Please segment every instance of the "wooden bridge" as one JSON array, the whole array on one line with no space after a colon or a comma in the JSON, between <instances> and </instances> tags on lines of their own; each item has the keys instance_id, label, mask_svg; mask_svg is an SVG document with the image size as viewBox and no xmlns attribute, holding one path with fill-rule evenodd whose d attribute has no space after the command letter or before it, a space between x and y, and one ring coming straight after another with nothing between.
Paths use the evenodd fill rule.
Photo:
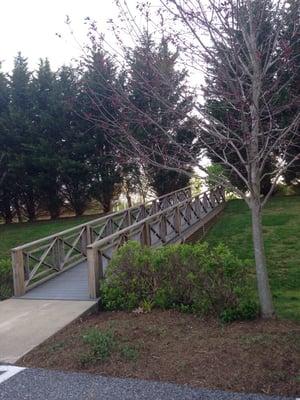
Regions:
<instances>
[{"instance_id":1,"label":"wooden bridge","mask_svg":"<svg viewBox=\"0 0 300 400\"><path fill-rule=\"evenodd\" d=\"M125 242L129 240L135 240L146 246L156 247L171 243L183 242L213 219L223 208L225 203L224 192L221 186L203 193L193 194L191 187L186 187L143 204L93 220L89 222L27 244L12 249L12 260L15 297L27 299L72 300L89 300L98 298L99 281L105 274L105 270L115 251Z\"/></svg>"}]
</instances>

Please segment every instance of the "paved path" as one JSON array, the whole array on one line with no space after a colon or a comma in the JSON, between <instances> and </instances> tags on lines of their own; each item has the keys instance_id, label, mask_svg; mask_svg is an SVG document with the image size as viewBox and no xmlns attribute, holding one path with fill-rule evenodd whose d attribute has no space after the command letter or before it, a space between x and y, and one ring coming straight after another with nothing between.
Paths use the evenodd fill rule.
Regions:
<instances>
[{"instance_id":1,"label":"paved path","mask_svg":"<svg viewBox=\"0 0 300 400\"><path fill-rule=\"evenodd\" d=\"M18 359L61 329L78 317L95 307L97 303L96 301L70 301L46 300L9 299L4 301L0 302L0 362L5 363L15 363Z\"/></svg>"},{"instance_id":2,"label":"paved path","mask_svg":"<svg viewBox=\"0 0 300 400\"><path fill-rule=\"evenodd\" d=\"M189 387L165 383L128 379L107 378L97 375L78 373L68 373L38 369L25 369L1 383L1 374L0 377L0 400L285 400L289 398L274 396L269 396L250 394L240 394L220 391L201 389L194 389Z\"/></svg>"}]
</instances>

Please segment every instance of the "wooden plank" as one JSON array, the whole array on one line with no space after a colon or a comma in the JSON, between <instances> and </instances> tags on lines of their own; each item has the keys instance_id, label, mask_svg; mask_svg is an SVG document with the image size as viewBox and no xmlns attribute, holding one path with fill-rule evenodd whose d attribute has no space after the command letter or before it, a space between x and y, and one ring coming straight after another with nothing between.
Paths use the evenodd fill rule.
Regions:
<instances>
[{"instance_id":1,"label":"wooden plank","mask_svg":"<svg viewBox=\"0 0 300 400\"><path fill-rule=\"evenodd\" d=\"M90 299L97 299L99 295L99 291L100 279L101 278L103 277L102 258L97 248L89 248L87 249L88 271L88 279L89 295Z\"/></svg>"},{"instance_id":2,"label":"wooden plank","mask_svg":"<svg viewBox=\"0 0 300 400\"><path fill-rule=\"evenodd\" d=\"M20 250L13 250L12 253L12 264L13 272L14 292L15 296L22 296L25 292L25 285L24 264L24 259L23 252Z\"/></svg>"}]
</instances>

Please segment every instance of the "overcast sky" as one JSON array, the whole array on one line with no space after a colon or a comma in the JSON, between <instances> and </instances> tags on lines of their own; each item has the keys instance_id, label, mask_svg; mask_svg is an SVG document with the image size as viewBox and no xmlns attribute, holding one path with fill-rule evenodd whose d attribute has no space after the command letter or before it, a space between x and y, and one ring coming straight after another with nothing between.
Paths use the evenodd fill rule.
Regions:
<instances>
[{"instance_id":1,"label":"overcast sky","mask_svg":"<svg viewBox=\"0 0 300 400\"><path fill-rule=\"evenodd\" d=\"M84 24L84 18L88 16L98 21L102 31L105 30L105 24L108 18L115 19L117 15L116 8L112 0L8 0L1 3L0 26L0 59L2 62L2 70L9 71L12 67L13 59L19 50L24 56L28 57L30 68L35 68L40 58L48 57L54 70L64 63L69 63L73 57L77 57L80 53L80 47L72 38L65 23L66 14L70 16L72 21L72 25L75 34L80 43L84 43L86 32L86 27ZM136 0L129 0L130 5L134 7ZM63 34L63 38L59 39L55 34L58 33Z\"/></svg>"}]
</instances>

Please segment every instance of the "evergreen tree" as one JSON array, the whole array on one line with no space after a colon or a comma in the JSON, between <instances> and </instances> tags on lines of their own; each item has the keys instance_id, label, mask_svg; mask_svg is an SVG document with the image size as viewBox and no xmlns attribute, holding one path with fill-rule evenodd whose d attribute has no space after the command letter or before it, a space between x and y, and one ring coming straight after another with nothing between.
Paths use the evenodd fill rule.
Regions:
<instances>
[{"instance_id":1,"label":"evergreen tree","mask_svg":"<svg viewBox=\"0 0 300 400\"><path fill-rule=\"evenodd\" d=\"M89 145L85 136L86 122L82 117L82 105L79 100L79 96L80 90L78 73L71 67L63 66L58 73L57 86L59 108L60 112L57 118L61 137L60 159L58 164L61 178L63 195L77 216L83 214L87 207L90 200L90 174L88 164Z\"/></svg>"},{"instance_id":2,"label":"evergreen tree","mask_svg":"<svg viewBox=\"0 0 300 400\"><path fill-rule=\"evenodd\" d=\"M10 132L15 143L14 152L10 165L12 171L16 177L16 203L17 208L22 207L27 218L31 221L36 220L36 214L40 204L40 194L38 182L39 178L39 170L37 158L36 148L37 138L34 126L31 77L31 73L28 69L27 60L19 53L15 59L14 66L10 80L10 90L11 94L10 111Z\"/></svg>"},{"instance_id":3,"label":"evergreen tree","mask_svg":"<svg viewBox=\"0 0 300 400\"><path fill-rule=\"evenodd\" d=\"M82 94L80 101L84 108L84 113L87 119L85 135L85 139L89 144L88 160L91 179L91 193L92 197L99 201L103 208L104 212L108 212L112 210L113 201L120 193L122 185L122 167L118 160L118 155L109 141L111 131L106 122L110 120L115 120L119 118L119 113L117 105L114 101L115 95L115 91L121 83L121 79L118 75L116 68L113 62L100 48L92 51L85 64L86 70L83 77L82 84ZM93 123L93 116L97 115L97 123Z\"/></svg>"},{"instance_id":4,"label":"evergreen tree","mask_svg":"<svg viewBox=\"0 0 300 400\"><path fill-rule=\"evenodd\" d=\"M284 114L280 116L279 121L280 126L284 127L292 121L299 108L300 82L300 27L300 0L290 0L284 17L286 22L285 29L282 33L282 42L286 49L286 56L291 62L289 63L291 67L286 70L284 75L280 79L286 84L285 88L282 92L279 101L284 105L294 100L293 104ZM289 163L298 155L300 154L300 126L298 126L298 135L291 136L291 143L285 156L285 161ZM289 167L284 175L286 183L295 183L300 184L300 158L291 165ZM284 63L286 60L282 60Z\"/></svg>"},{"instance_id":5,"label":"evergreen tree","mask_svg":"<svg viewBox=\"0 0 300 400\"><path fill-rule=\"evenodd\" d=\"M13 142L9 139L11 139L9 127L9 104L10 100L9 91L9 83L7 77L4 73L0 72L0 146L1 150L0 157L0 216L8 223L12 222L13 216L13 203L15 183L15 178L10 170L10 161L13 148Z\"/></svg>"},{"instance_id":6,"label":"evergreen tree","mask_svg":"<svg viewBox=\"0 0 300 400\"><path fill-rule=\"evenodd\" d=\"M195 136L195 131L191 123L186 121L187 114L191 111L193 104L193 96L186 94L186 86L187 70L177 70L176 65L179 54L170 52L167 41L163 38L157 47L146 30L137 46L131 54L129 88L131 95L131 101L139 112L130 116L132 128L137 139L147 147L153 148L153 144L158 146L160 155L156 157L159 164L163 163L161 152L165 154L166 158L174 156L184 158L183 154L176 153L173 143L188 144L189 151ZM146 172L150 184L158 195L162 195L188 185L189 176L179 172L157 168L152 165L147 165ZM162 140L161 128L170 134L170 141ZM187 159L185 171L191 172L191 168Z\"/></svg>"},{"instance_id":7,"label":"evergreen tree","mask_svg":"<svg viewBox=\"0 0 300 400\"><path fill-rule=\"evenodd\" d=\"M43 206L49 213L52 218L57 218L60 213L60 209L62 205L61 190L61 182L59 174L60 151L62 138L62 133L59 124L59 116L62 112L59 101L58 85L56 83L56 76L51 70L49 60L40 60L39 67L36 76L33 80L32 87L34 121L34 125L37 141L35 148L39 168L39 172L37 184L41 195L41 201Z\"/></svg>"}]
</instances>

